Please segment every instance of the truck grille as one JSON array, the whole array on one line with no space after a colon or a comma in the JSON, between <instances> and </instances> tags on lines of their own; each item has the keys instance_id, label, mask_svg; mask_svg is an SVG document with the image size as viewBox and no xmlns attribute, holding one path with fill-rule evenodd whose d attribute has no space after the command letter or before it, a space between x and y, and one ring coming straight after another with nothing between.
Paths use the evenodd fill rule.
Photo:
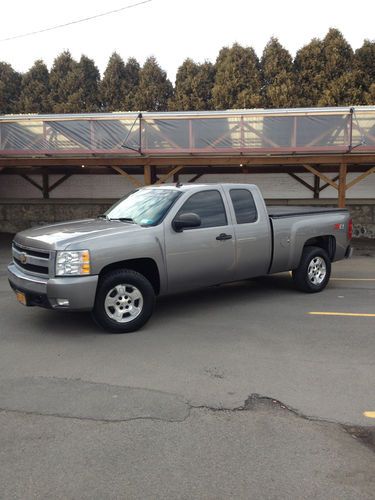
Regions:
<instances>
[{"instance_id":1,"label":"truck grille","mask_svg":"<svg viewBox=\"0 0 375 500\"><path fill-rule=\"evenodd\" d=\"M50 256L50 252L38 249L28 248L30 247L24 247L14 242L13 243L12 248L13 260L16 265L22 269L31 273L36 274L47 276L49 275Z\"/></svg>"}]
</instances>

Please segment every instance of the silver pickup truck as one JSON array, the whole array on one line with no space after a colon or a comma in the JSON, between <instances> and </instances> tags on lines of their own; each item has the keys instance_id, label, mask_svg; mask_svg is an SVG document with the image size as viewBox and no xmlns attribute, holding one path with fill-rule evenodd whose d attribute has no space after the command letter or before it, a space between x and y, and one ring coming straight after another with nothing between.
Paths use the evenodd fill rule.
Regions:
<instances>
[{"instance_id":1,"label":"silver pickup truck","mask_svg":"<svg viewBox=\"0 0 375 500\"><path fill-rule=\"evenodd\" d=\"M39 306L62 310L91 310L95 320L109 332L127 333L138 329L146 323L153 311L156 296L175 293L290 270L296 287L305 292L318 292L324 289L330 278L331 262L351 256L352 221L347 210L304 207L287 207L267 208L259 190L255 185L243 184L179 184L144 187L131 193L97 218L56 224L23 231L15 236L12 247L13 261L8 268L9 281L20 303L29 306Z\"/></svg>"}]
</instances>

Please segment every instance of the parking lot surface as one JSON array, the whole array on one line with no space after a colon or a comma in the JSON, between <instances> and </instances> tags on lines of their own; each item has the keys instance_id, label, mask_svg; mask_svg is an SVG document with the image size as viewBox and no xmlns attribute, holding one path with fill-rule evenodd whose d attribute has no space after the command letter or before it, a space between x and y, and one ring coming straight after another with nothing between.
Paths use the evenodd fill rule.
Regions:
<instances>
[{"instance_id":1,"label":"parking lot surface","mask_svg":"<svg viewBox=\"0 0 375 500\"><path fill-rule=\"evenodd\" d=\"M307 295L294 290L288 273L228 285L160 299L153 317L141 331L128 335L110 335L100 330L86 313L63 313L19 306L7 283L6 265L10 258L10 238L1 237L0 244L0 482L5 498L275 498L375 498L375 457L371 445L375 411L375 258L371 252L334 264L333 278L325 291L319 294Z\"/></svg>"}]
</instances>

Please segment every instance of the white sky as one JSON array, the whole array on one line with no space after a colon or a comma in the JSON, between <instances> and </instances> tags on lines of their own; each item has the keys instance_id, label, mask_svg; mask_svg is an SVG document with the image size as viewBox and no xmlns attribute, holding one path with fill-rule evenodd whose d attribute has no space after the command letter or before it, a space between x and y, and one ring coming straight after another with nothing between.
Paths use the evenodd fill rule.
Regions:
<instances>
[{"instance_id":1,"label":"white sky","mask_svg":"<svg viewBox=\"0 0 375 500\"><path fill-rule=\"evenodd\" d=\"M123 12L62 29L11 41L0 42L0 60L8 62L18 71L26 71L36 59L42 58L50 68L55 55L68 48L76 59L83 53L94 59L102 73L110 55L115 50L125 59L132 55L142 64L149 55L154 55L173 81L178 67L187 56L198 62L206 60L214 61L221 47L236 42L254 47L259 57L270 36L277 36L282 44L294 55L295 51L314 37L323 37L331 26L340 29L354 49L359 47L365 38L375 40L375 0L362 0L358 3L341 0L256 0L152 0L152 2ZM92 0L88 1L66 0L55 2L36 0L18 0L11 2L1 2L1 39L14 35L45 28L125 6L137 0Z\"/></svg>"}]
</instances>

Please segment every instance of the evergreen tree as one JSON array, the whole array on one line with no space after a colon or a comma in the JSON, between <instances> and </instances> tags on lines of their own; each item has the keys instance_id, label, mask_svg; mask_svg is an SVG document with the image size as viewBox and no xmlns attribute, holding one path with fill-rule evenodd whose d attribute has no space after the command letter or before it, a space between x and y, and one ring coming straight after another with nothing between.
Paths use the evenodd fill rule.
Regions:
<instances>
[{"instance_id":1,"label":"evergreen tree","mask_svg":"<svg viewBox=\"0 0 375 500\"><path fill-rule=\"evenodd\" d=\"M298 104L302 106L329 106L355 104L361 102L361 93L358 89L357 76L353 71L353 50L339 30L331 28L323 40L314 39L307 45L297 52L294 65L298 96Z\"/></svg>"},{"instance_id":2,"label":"evergreen tree","mask_svg":"<svg viewBox=\"0 0 375 500\"><path fill-rule=\"evenodd\" d=\"M293 107L295 104L295 89L293 69L293 61L290 54L279 42L277 38L271 38L264 49L261 61L263 106L267 108L278 108Z\"/></svg>"},{"instance_id":3,"label":"evergreen tree","mask_svg":"<svg viewBox=\"0 0 375 500\"><path fill-rule=\"evenodd\" d=\"M261 106L261 82L259 61L253 49L249 47L243 47L238 44L234 44L231 48L224 47L220 52L216 62L216 72L215 83L212 91L213 97L213 102L215 109L244 108L249 108Z\"/></svg>"},{"instance_id":4,"label":"evergreen tree","mask_svg":"<svg viewBox=\"0 0 375 500\"><path fill-rule=\"evenodd\" d=\"M362 92L362 104L375 105L375 41L364 40L363 46L355 51L353 64L357 79L357 83Z\"/></svg>"},{"instance_id":5,"label":"evergreen tree","mask_svg":"<svg viewBox=\"0 0 375 500\"><path fill-rule=\"evenodd\" d=\"M338 29L330 28L327 34L323 40L324 73L327 80L331 82L340 77L348 71L352 70L353 58L353 51L351 47Z\"/></svg>"},{"instance_id":6,"label":"evergreen tree","mask_svg":"<svg viewBox=\"0 0 375 500\"><path fill-rule=\"evenodd\" d=\"M19 101L19 108L22 113L47 113L51 112L51 104L49 98L49 74L48 69L42 60L37 60L29 70L22 76L21 91Z\"/></svg>"},{"instance_id":7,"label":"evergreen tree","mask_svg":"<svg viewBox=\"0 0 375 500\"><path fill-rule=\"evenodd\" d=\"M68 85L71 89L71 93L68 97L67 108L71 112L81 113L84 112L97 112L100 108L99 86L100 80L100 73L93 60L82 54L80 61L75 65L69 75L68 81Z\"/></svg>"},{"instance_id":8,"label":"evergreen tree","mask_svg":"<svg viewBox=\"0 0 375 500\"><path fill-rule=\"evenodd\" d=\"M342 106L359 105L363 103L363 93L361 88L358 84L358 74L353 71L347 71L337 78L327 84L327 88L323 92L318 102L318 106Z\"/></svg>"},{"instance_id":9,"label":"evergreen tree","mask_svg":"<svg viewBox=\"0 0 375 500\"><path fill-rule=\"evenodd\" d=\"M213 109L213 98L212 93L215 80L216 71L215 66L211 63L206 61L205 63L200 64L198 73L195 79L194 84L194 91L198 98L197 101L197 105L196 109L203 110L209 110Z\"/></svg>"},{"instance_id":10,"label":"evergreen tree","mask_svg":"<svg viewBox=\"0 0 375 500\"><path fill-rule=\"evenodd\" d=\"M166 72L159 66L155 58L156 57L149 57L144 64L140 72L140 78L137 93L135 98L135 102L139 110L148 111L166 111L167 109L168 100L173 96L173 87L167 76Z\"/></svg>"},{"instance_id":11,"label":"evergreen tree","mask_svg":"<svg viewBox=\"0 0 375 500\"><path fill-rule=\"evenodd\" d=\"M372 83L369 88L368 93L367 91L364 95L365 103L368 105L375 105L375 83Z\"/></svg>"},{"instance_id":12,"label":"evergreen tree","mask_svg":"<svg viewBox=\"0 0 375 500\"><path fill-rule=\"evenodd\" d=\"M129 58L125 66L125 72L123 84L124 98L124 105L123 109L126 111L133 111L137 109L136 96L139 84L140 78L140 66L138 62L135 58Z\"/></svg>"},{"instance_id":13,"label":"evergreen tree","mask_svg":"<svg viewBox=\"0 0 375 500\"><path fill-rule=\"evenodd\" d=\"M361 102L361 96L356 84L356 78L353 72L353 51L351 47L338 29L331 28L327 34L323 41L324 75L326 86L318 102L318 106L330 106L355 104Z\"/></svg>"},{"instance_id":14,"label":"evergreen tree","mask_svg":"<svg viewBox=\"0 0 375 500\"><path fill-rule=\"evenodd\" d=\"M0 62L0 114L13 114L19 112L19 99L21 84L21 75L13 69L11 65L4 62Z\"/></svg>"},{"instance_id":15,"label":"evergreen tree","mask_svg":"<svg viewBox=\"0 0 375 500\"><path fill-rule=\"evenodd\" d=\"M296 95L297 105L303 107L316 106L321 96L326 85L324 77L324 68L325 64L323 56L323 44L321 40L314 38L311 42L297 51L294 63L294 72L296 84Z\"/></svg>"},{"instance_id":16,"label":"evergreen tree","mask_svg":"<svg viewBox=\"0 0 375 500\"><path fill-rule=\"evenodd\" d=\"M111 55L102 79L100 88L101 92L101 97L103 109L106 111L124 111L125 94L125 91L123 83L126 76L125 64L122 58L115 52Z\"/></svg>"},{"instance_id":17,"label":"evergreen tree","mask_svg":"<svg viewBox=\"0 0 375 500\"><path fill-rule=\"evenodd\" d=\"M188 58L183 63L178 69L176 77L175 91L175 95L169 102L168 106L170 110L182 111L193 110L207 110L212 109L212 89L214 84L215 72L215 68L211 63L207 62L200 64L195 63L192 59Z\"/></svg>"},{"instance_id":18,"label":"evergreen tree","mask_svg":"<svg viewBox=\"0 0 375 500\"><path fill-rule=\"evenodd\" d=\"M81 83L79 73L78 64L72 57L69 51L65 51L55 59L50 74L50 96L53 113L68 113L77 112L77 105L78 99L76 95L79 91Z\"/></svg>"}]
</instances>

